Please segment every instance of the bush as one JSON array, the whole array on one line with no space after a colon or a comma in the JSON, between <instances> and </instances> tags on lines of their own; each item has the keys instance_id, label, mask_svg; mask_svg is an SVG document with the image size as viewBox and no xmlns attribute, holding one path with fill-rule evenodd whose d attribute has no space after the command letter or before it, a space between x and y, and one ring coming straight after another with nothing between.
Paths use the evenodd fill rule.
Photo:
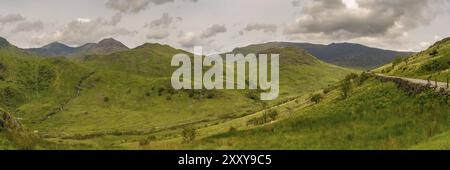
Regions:
<instances>
[{"instance_id":1,"label":"bush","mask_svg":"<svg viewBox=\"0 0 450 170\"><path fill-rule=\"evenodd\" d=\"M357 79L357 81L358 85L361 85L372 76L370 73L363 72Z\"/></svg>"},{"instance_id":2,"label":"bush","mask_svg":"<svg viewBox=\"0 0 450 170\"><path fill-rule=\"evenodd\" d=\"M322 94L315 94L311 97L310 101L316 103L317 104L321 102L323 98Z\"/></svg>"},{"instance_id":3,"label":"bush","mask_svg":"<svg viewBox=\"0 0 450 170\"><path fill-rule=\"evenodd\" d=\"M0 88L0 104L3 104L4 106L11 107L17 107L24 103L26 99L25 95L23 93L16 89L10 86L8 86L4 88Z\"/></svg>"},{"instance_id":4,"label":"bush","mask_svg":"<svg viewBox=\"0 0 450 170\"><path fill-rule=\"evenodd\" d=\"M449 68L449 63L447 63L444 61L439 61L435 60L430 63L422 66L421 69L428 72L432 72L445 70Z\"/></svg>"},{"instance_id":5,"label":"bush","mask_svg":"<svg viewBox=\"0 0 450 170\"><path fill-rule=\"evenodd\" d=\"M268 123L277 119L278 113L276 110L270 110L265 112L264 112L262 116L253 118L247 121L247 125L262 125Z\"/></svg>"},{"instance_id":6,"label":"bush","mask_svg":"<svg viewBox=\"0 0 450 170\"><path fill-rule=\"evenodd\" d=\"M401 63L402 61L403 63L403 58L401 56L397 56L397 58L396 56L392 63L392 67L394 67Z\"/></svg>"},{"instance_id":7,"label":"bush","mask_svg":"<svg viewBox=\"0 0 450 170\"><path fill-rule=\"evenodd\" d=\"M188 143L189 143L195 140L197 133L195 128L186 128L188 127L184 128L182 132L183 142Z\"/></svg>"},{"instance_id":8,"label":"bush","mask_svg":"<svg viewBox=\"0 0 450 170\"><path fill-rule=\"evenodd\" d=\"M37 90L39 91L48 89L53 83L56 77L56 74L54 70L51 66L45 65L40 65L39 67L37 80L38 84L38 88Z\"/></svg>"},{"instance_id":9,"label":"bush","mask_svg":"<svg viewBox=\"0 0 450 170\"><path fill-rule=\"evenodd\" d=\"M437 55L438 53L439 52L435 49L433 50L428 54L433 57Z\"/></svg>"},{"instance_id":10,"label":"bush","mask_svg":"<svg viewBox=\"0 0 450 170\"><path fill-rule=\"evenodd\" d=\"M110 100L110 98L108 97L104 97L103 101L105 102L109 102Z\"/></svg>"},{"instance_id":11,"label":"bush","mask_svg":"<svg viewBox=\"0 0 450 170\"><path fill-rule=\"evenodd\" d=\"M341 87L342 97L343 99L347 99L349 96L351 92L352 85L351 80L347 79L345 80L341 83Z\"/></svg>"},{"instance_id":12,"label":"bush","mask_svg":"<svg viewBox=\"0 0 450 170\"><path fill-rule=\"evenodd\" d=\"M139 142L139 145L142 146L149 145L151 142L156 140L156 137L154 136L148 136L147 138L143 139L142 138Z\"/></svg>"}]
</instances>

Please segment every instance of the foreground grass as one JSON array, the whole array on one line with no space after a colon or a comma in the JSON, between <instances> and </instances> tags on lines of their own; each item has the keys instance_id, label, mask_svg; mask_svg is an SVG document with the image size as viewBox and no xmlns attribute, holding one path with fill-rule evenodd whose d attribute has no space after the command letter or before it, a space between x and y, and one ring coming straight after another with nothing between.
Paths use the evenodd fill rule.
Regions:
<instances>
[{"instance_id":1,"label":"foreground grass","mask_svg":"<svg viewBox=\"0 0 450 170\"><path fill-rule=\"evenodd\" d=\"M449 130L450 126L448 117L450 109L447 99L437 96L432 92L428 92L415 96L411 96L400 90L392 83L382 83L375 80L371 80L361 86L356 88L350 98L343 100L333 94L326 96L326 100L314 106L296 112L297 117L252 130L234 131L221 134L192 143L185 147L196 149L407 149L416 147L425 148L433 148L437 145L441 148L446 148L441 146L446 144L446 137L440 137L434 142L427 142L436 136Z\"/></svg>"}]
</instances>

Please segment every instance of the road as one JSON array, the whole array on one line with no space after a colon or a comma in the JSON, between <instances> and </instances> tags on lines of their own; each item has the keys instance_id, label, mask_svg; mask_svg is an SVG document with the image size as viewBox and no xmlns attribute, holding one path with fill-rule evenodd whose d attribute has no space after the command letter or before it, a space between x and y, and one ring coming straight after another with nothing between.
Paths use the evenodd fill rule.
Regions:
<instances>
[{"instance_id":1,"label":"road","mask_svg":"<svg viewBox=\"0 0 450 170\"><path fill-rule=\"evenodd\" d=\"M434 88L436 85L437 83L437 87L436 90L445 89L447 90L445 91L450 91L450 88L449 88L447 83L442 82L438 82L432 81L428 82L428 80L417 79L411 78L401 77L393 76L389 76L381 74L375 74L380 77L391 78L396 78L400 79L416 84L422 85L424 86L429 85Z\"/></svg>"}]
</instances>

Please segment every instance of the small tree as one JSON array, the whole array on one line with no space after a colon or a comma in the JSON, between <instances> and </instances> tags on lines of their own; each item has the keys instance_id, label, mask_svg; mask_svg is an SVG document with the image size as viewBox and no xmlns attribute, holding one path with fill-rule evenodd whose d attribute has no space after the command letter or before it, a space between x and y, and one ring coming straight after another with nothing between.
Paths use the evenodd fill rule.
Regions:
<instances>
[{"instance_id":1,"label":"small tree","mask_svg":"<svg viewBox=\"0 0 450 170\"><path fill-rule=\"evenodd\" d=\"M439 52L435 49L433 50L428 54L433 57L437 55L438 53Z\"/></svg>"},{"instance_id":2,"label":"small tree","mask_svg":"<svg viewBox=\"0 0 450 170\"><path fill-rule=\"evenodd\" d=\"M396 56L392 63L392 67L394 67L401 63L403 60L404 59L400 56Z\"/></svg>"},{"instance_id":3,"label":"small tree","mask_svg":"<svg viewBox=\"0 0 450 170\"><path fill-rule=\"evenodd\" d=\"M324 97L320 94L315 94L311 97L310 101L316 103L317 104L321 102L323 98Z\"/></svg>"},{"instance_id":4,"label":"small tree","mask_svg":"<svg viewBox=\"0 0 450 170\"><path fill-rule=\"evenodd\" d=\"M341 86L342 98L344 99L348 98L351 92L352 84L351 85L351 80L346 79L342 82Z\"/></svg>"}]
</instances>

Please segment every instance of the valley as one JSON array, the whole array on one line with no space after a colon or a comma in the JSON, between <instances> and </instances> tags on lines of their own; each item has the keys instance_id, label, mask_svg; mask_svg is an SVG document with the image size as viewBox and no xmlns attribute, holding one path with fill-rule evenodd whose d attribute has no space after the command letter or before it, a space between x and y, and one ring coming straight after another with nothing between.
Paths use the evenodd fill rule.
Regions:
<instances>
[{"instance_id":1,"label":"valley","mask_svg":"<svg viewBox=\"0 0 450 170\"><path fill-rule=\"evenodd\" d=\"M0 106L3 116L1 120L0 149L143 149L147 150L172 149L376 149L448 149L449 116L448 89L449 65L445 65L448 58L448 38L440 41L425 51L403 58L398 57L393 62L367 72L336 66L320 60L302 48L291 46L252 47L248 52L275 54L280 54L280 96L274 101L262 101L259 97L262 89L230 90L174 90L171 85L171 75L177 68L171 66L172 55L182 53L192 58L192 53L161 44L147 43L135 48L109 53L98 52L72 57L48 57L16 47L2 37L0 47ZM15 125L12 129L11 120Z\"/></svg>"}]
</instances>

